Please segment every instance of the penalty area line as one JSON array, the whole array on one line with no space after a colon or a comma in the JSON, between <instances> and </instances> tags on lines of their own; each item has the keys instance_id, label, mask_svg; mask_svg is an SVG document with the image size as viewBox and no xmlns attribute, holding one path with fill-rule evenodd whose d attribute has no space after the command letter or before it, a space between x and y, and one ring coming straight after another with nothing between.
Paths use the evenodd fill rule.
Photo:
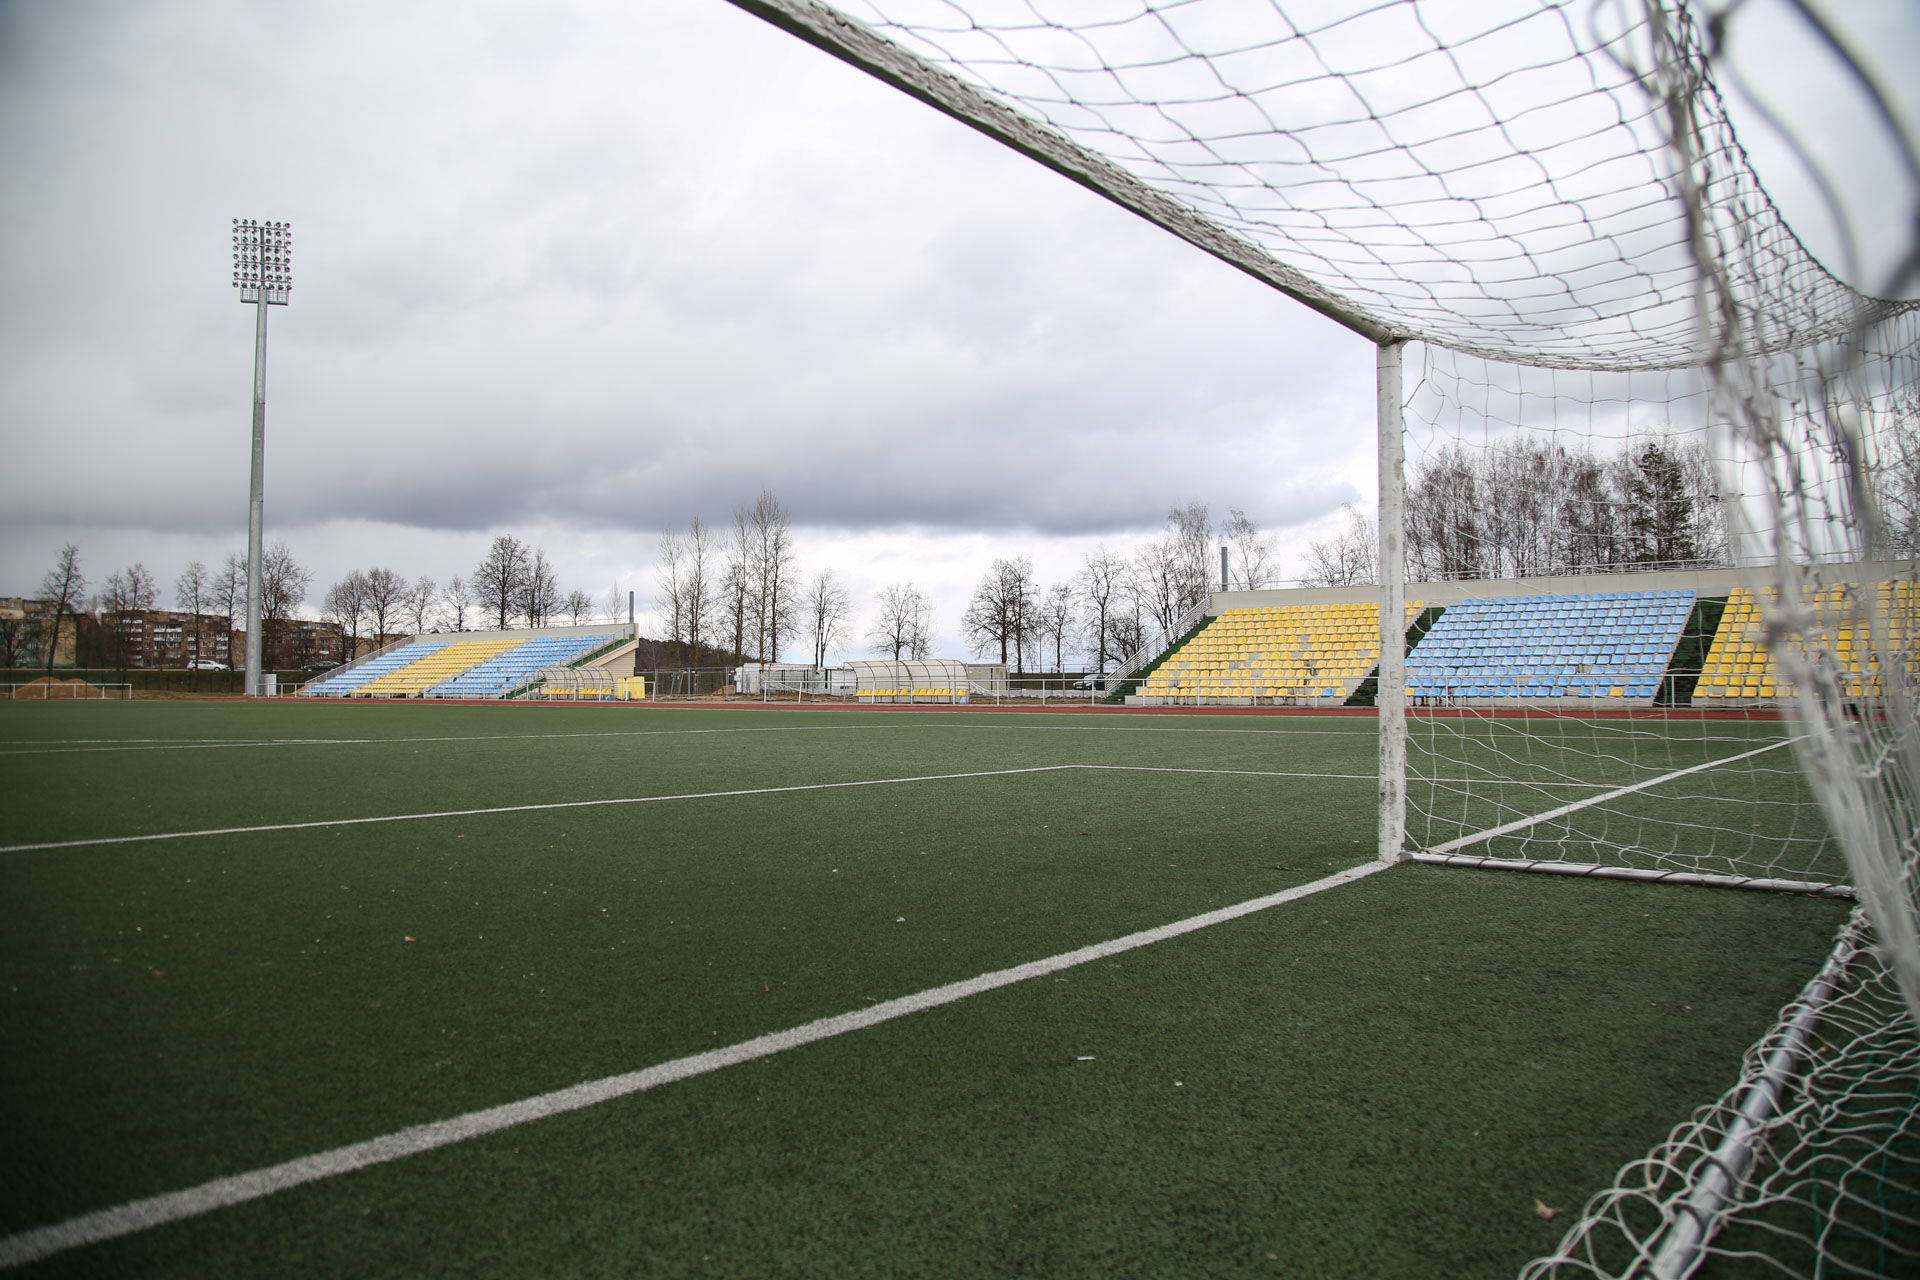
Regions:
<instances>
[{"instance_id":1,"label":"penalty area line","mask_svg":"<svg viewBox=\"0 0 1920 1280\"><path fill-rule=\"evenodd\" d=\"M18 1267L59 1252L191 1218L307 1184L471 1140L534 1121L582 1109L881 1024L977 995L1130 951L1350 884L1392 866L1376 860L1299 886L1064 953L944 985L694 1055L435 1122L413 1126L377 1138L95 1212L0 1239L0 1268Z\"/></svg>"}]
</instances>

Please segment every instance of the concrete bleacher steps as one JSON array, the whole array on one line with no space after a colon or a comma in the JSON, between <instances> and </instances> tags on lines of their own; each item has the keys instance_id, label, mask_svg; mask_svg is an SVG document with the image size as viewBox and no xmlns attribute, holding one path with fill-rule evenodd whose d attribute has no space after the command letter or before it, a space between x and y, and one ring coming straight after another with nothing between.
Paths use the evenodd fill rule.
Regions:
<instances>
[{"instance_id":1,"label":"concrete bleacher steps","mask_svg":"<svg viewBox=\"0 0 1920 1280\"><path fill-rule=\"evenodd\" d=\"M1379 653L1379 615L1376 603L1262 607L1224 610L1153 671L1130 701L1146 705L1177 703L1339 705L1377 664ZM1419 601L1406 606L1409 623L1422 611Z\"/></svg>"},{"instance_id":2,"label":"concrete bleacher steps","mask_svg":"<svg viewBox=\"0 0 1920 1280\"><path fill-rule=\"evenodd\" d=\"M1732 707L1775 702L1794 693L1794 686L1781 675L1766 645L1762 603L1749 588L1732 590L1693 694L1693 706ZM1881 692L1874 639L1853 624L1858 612L1848 593L1859 588L1839 586L1808 598L1805 605L1818 617L1826 613L1834 619L1828 628L1839 665L1838 679L1847 697L1869 697ZM1883 581L1863 588L1876 592L1877 615L1885 622L1887 644L1902 654L1920 633L1920 585L1907 581Z\"/></svg>"},{"instance_id":3,"label":"concrete bleacher steps","mask_svg":"<svg viewBox=\"0 0 1920 1280\"><path fill-rule=\"evenodd\" d=\"M1654 705L1697 596L1692 589L1470 599L1448 607L1407 658L1407 690L1414 702L1480 705Z\"/></svg>"},{"instance_id":4,"label":"concrete bleacher steps","mask_svg":"<svg viewBox=\"0 0 1920 1280\"><path fill-rule=\"evenodd\" d=\"M567 665L626 637L622 630L602 633L560 635L494 634L422 637L378 654L348 669L310 683L299 692L306 697L421 698L459 698L496 699L509 696L532 682L541 666Z\"/></svg>"},{"instance_id":5,"label":"concrete bleacher steps","mask_svg":"<svg viewBox=\"0 0 1920 1280\"><path fill-rule=\"evenodd\" d=\"M452 637L443 638L435 637L415 640L375 655L356 665L309 683L300 692L301 696L318 697L338 697L349 696L369 683L422 659L451 641Z\"/></svg>"},{"instance_id":6,"label":"concrete bleacher steps","mask_svg":"<svg viewBox=\"0 0 1920 1280\"><path fill-rule=\"evenodd\" d=\"M461 640L439 646L414 662L386 673L374 680L362 684L355 692L355 696L374 697L415 697L519 644L516 638Z\"/></svg>"},{"instance_id":7,"label":"concrete bleacher steps","mask_svg":"<svg viewBox=\"0 0 1920 1280\"><path fill-rule=\"evenodd\" d=\"M495 699L508 696L531 682L541 667L567 664L620 637L610 633L601 635L534 637L496 654L423 692L422 696L439 699Z\"/></svg>"}]
</instances>

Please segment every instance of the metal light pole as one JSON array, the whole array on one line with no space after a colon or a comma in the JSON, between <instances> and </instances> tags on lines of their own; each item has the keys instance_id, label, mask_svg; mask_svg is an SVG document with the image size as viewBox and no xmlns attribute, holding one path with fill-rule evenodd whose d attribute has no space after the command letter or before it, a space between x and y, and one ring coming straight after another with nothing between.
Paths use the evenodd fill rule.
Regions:
<instances>
[{"instance_id":1,"label":"metal light pole","mask_svg":"<svg viewBox=\"0 0 1920 1280\"><path fill-rule=\"evenodd\" d=\"M250 499L249 512L247 609L244 689L247 697L263 694L261 627L266 334L268 305L288 305L291 282L291 233L289 223L233 219L232 233L234 266L233 283L242 302L256 306Z\"/></svg>"}]
</instances>

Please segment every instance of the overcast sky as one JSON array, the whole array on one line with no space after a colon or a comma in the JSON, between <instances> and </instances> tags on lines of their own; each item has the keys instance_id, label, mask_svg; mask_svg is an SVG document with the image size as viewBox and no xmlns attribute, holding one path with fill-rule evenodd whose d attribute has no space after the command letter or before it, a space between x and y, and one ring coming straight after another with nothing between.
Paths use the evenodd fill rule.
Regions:
<instances>
[{"instance_id":1,"label":"overcast sky","mask_svg":"<svg viewBox=\"0 0 1920 1280\"><path fill-rule=\"evenodd\" d=\"M286 219L295 229L293 304L271 311L266 528L315 573L313 599L348 569L386 565L410 577L467 574L502 531L545 547L565 588L634 588L648 610L658 532L699 515L716 525L770 486L793 514L803 571L830 566L852 586L863 633L876 589L910 579L934 594L939 654L962 654L958 618L970 590L995 555L1031 554L1044 582L1063 579L1098 541L1123 550L1156 530L1174 502L1241 508L1281 538L1287 575L1348 502L1372 502L1372 351L1370 345L1156 229L719 0L498 3L0 2L0 594L31 594L63 541L74 541L94 582L138 559L170 590L189 558L215 564L245 543L253 317L230 289L230 218ZM1786 25L1745 53L1764 76L1792 78L1807 59ZM1881 49L1913 36L1911 3L1883 0L1859 19ZM1817 249L1839 243L1814 212L1802 232Z\"/></svg>"}]
</instances>

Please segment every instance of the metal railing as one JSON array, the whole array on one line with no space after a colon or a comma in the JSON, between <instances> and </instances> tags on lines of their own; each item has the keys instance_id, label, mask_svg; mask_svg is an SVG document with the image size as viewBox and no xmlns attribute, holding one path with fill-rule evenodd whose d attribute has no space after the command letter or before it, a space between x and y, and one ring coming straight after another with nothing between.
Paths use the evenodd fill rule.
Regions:
<instances>
[{"instance_id":1,"label":"metal railing","mask_svg":"<svg viewBox=\"0 0 1920 1280\"><path fill-rule=\"evenodd\" d=\"M115 700L133 700L133 685L129 683L94 683L78 680L43 679L35 681L5 684L7 700L108 700L110 696Z\"/></svg>"},{"instance_id":2,"label":"metal railing","mask_svg":"<svg viewBox=\"0 0 1920 1280\"><path fill-rule=\"evenodd\" d=\"M1196 604L1178 619L1170 630L1161 630L1141 648L1120 661L1108 674L1108 687L1114 687L1166 651L1208 614L1210 603L1210 596Z\"/></svg>"}]
</instances>

